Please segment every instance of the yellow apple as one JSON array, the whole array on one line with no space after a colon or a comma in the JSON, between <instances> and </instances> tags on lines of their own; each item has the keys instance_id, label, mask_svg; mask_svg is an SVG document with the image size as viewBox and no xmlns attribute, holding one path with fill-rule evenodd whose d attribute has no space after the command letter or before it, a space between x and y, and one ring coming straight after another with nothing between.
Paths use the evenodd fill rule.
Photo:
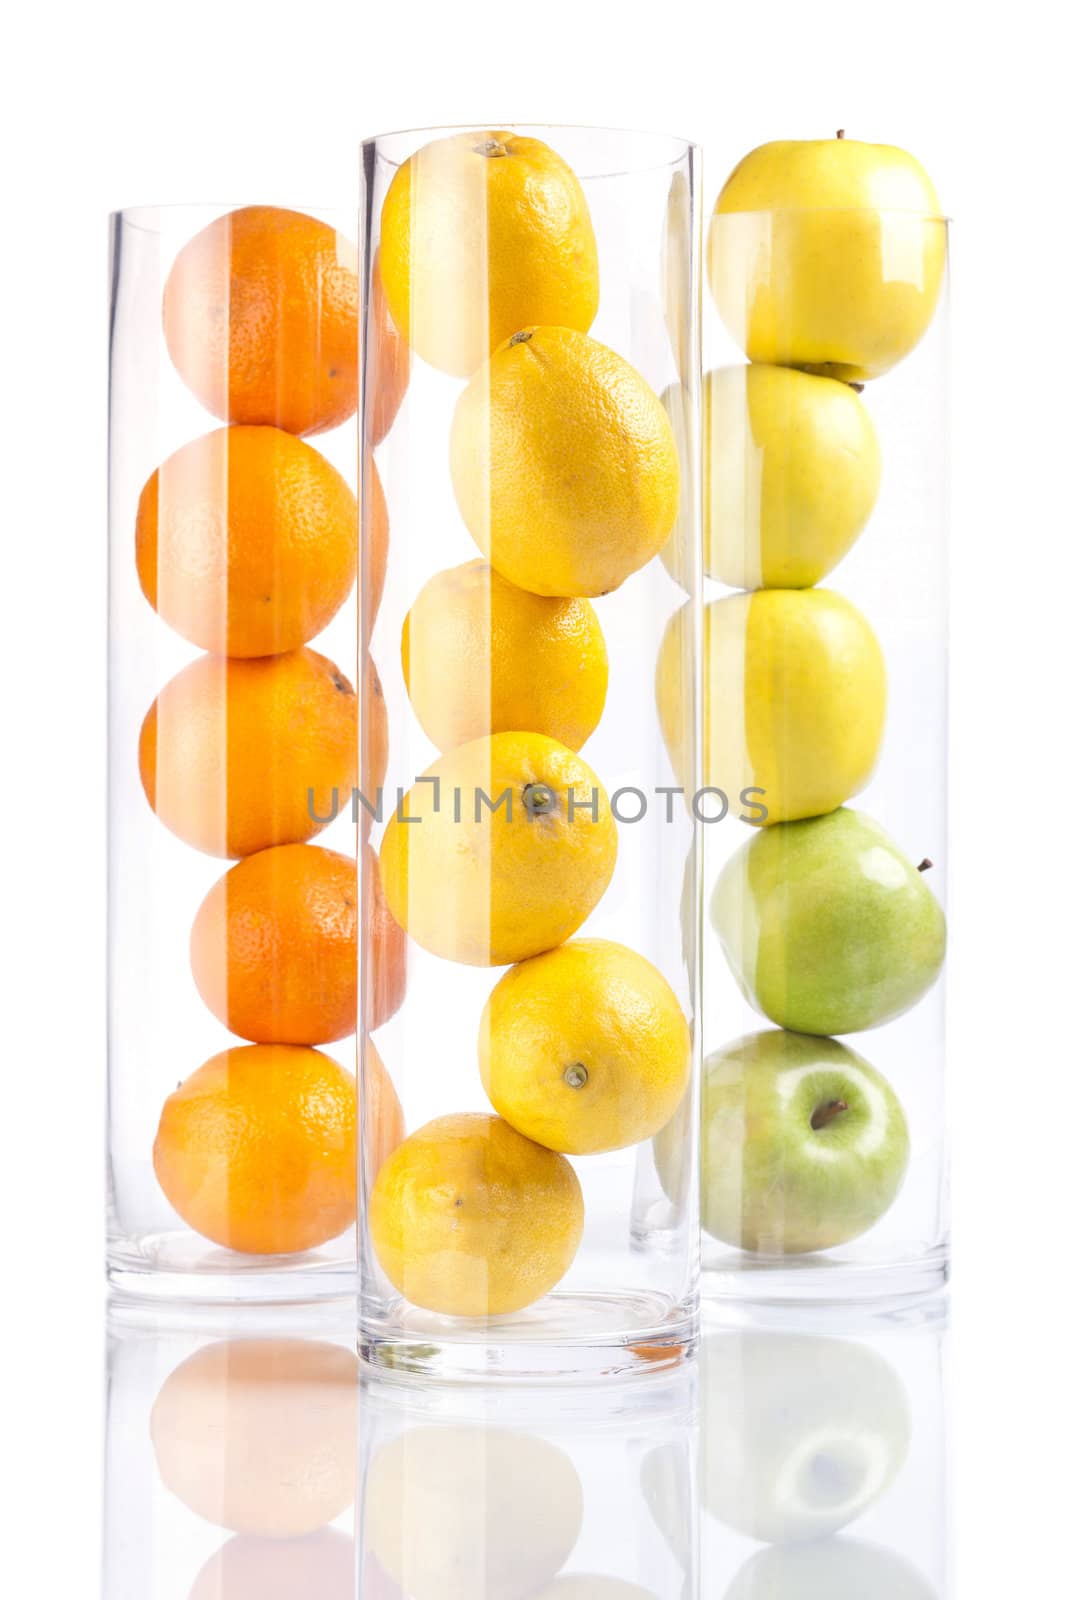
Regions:
<instances>
[{"instance_id":1,"label":"yellow apple","mask_svg":"<svg viewBox=\"0 0 1067 1600\"><path fill-rule=\"evenodd\" d=\"M868 783L877 762L886 717L887 679L881 645L865 617L850 601L826 588L765 590L729 596L709 604L705 615L703 784L716 786L724 798L719 802L752 823L772 823L816 816L835 810ZM679 783L687 788L694 782L685 742L686 686L691 669L687 648L690 600L668 623L657 664L656 693L662 732ZM702 803L707 821L717 802L714 797Z\"/></svg>"},{"instance_id":2,"label":"yellow apple","mask_svg":"<svg viewBox=\"0 0 1067 1600\"><path fill-rule=\"evenodd\" d=\"M919 163L902 149L839 138L829 140L772 142L755 149L736 166L718 197L708 237L708 270L713 296L726 326L752 360L804 368L850 381L877 377L892 368L916 346L930 324L939 297L945 262L945 228L933 182Z\"/></svg>"},{"instance_id":3,"label":"yellow apple","mask_svg":"<svg viewBox=\"0 0 1067 1600\"><path fill-rule=\"evenodd\" d=\"M876 431L861 397L848 384L789 368L756 363L720 368L704 376L704 491L703 568L716 581L737 589L804 588L816 585L840 562L867 523L877 498L881 475L881 454ZM690 521L688 505L683 505L678 524L662 555L670 573L686 589L691 588L683 541ZM662 397L680 438L684 399L679 385Z\"/></svg>"}]
</instances>

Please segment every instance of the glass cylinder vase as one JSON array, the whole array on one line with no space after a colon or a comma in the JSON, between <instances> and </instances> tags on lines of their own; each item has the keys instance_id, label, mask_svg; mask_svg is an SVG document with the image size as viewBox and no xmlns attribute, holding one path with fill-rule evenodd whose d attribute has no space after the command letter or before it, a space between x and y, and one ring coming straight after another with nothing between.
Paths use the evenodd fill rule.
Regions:
<instances>
[{"instance_id":1,"label":"glass cylinder vase","mask_svg":"<svg viewBox=\"0 0 1067 1600\"><path fill-rule=\"evenodd\" d=\"M659 645L680 597L671 570L698 575L698 158L693 146L671 138L568 128L476 128L391 134L363 145L364 419L388 399L388 377L374 360L385 314L411 347L410 383L394 427L382 442L364 420L361 476L382 485L391 545L380 608L369 603L365 514L360 646L364 705L370 672L380 672L391 728L385 785L361 797L387 909L407 933L408 981L404 1003L379 1025L372 1006L384 972L369 944L361 956L361 1072L388 1071L402 1106L407 1137L383 1141L370 1094L362 1098L359 1348L372 1365L451 1376L566 1376L672 1365L690 1354L695 1331L698 1245L691 1158L701 1021L689 978L698 944L699 839L657 715L655 684ZM699 614L688 613L681 637L688 660L673 737L689 760L699 724ZM677 1131L669 1161L656 1144L668 1123ZM374 914L364 871L364 921ZM374 733L364 718L364 758Z\"/></svg>"},{"instance_id":2,"label":"glass cylinder vase","mask_svg":"<svg viewBox=\"0 0 1067 1600\"><path fill-rule=\"evenodd\" d=\"M894 1298L936 1290L947 1276L944 1011L947 601L946 565L947 224L939 215L872 209L729 211L730 184L708 222L704 439L705 781L748 800L706 833L705 1048L702 1120L702 1208L705 1285L714 1296L766 1299ZM829 141L828 163L845 146Z\"/></svg>"},{"instance_id":3,"label":"glass cylinder vase","mask_svg":"<svg viewBox=\"0 0 1067 1600\"><path fill-rule=\"evenodd\" d=\"M269 206L185 207L125 211L112 220L110 475L110 877L109 1269L114 1286L129 1293L268 1300L355 1289L356 1137L357 873L349 795L359 779L356 674L358 303L356 220ZM400 934L381 916L369 937L391 946L389 1005L404 982ZM385 525L371 516L377 560L384 554Z\"/></svg>"}]
</instances>

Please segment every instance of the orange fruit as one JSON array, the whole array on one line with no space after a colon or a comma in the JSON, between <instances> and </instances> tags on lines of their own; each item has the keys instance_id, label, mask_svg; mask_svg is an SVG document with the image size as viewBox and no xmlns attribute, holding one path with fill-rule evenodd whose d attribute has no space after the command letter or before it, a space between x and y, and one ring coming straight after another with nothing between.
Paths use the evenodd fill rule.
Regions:
<instances>
[{"instance_id":1,"label":"orange fruit","mask_svg":"<svg viewBox=\"0 0 1067 1600\"><path fill-rule=\"evenodd\" d=\"M163 326L169 353L184 381L207 409L227 422L274 425L301 436L333 427L356 413L359 389L358 345L359 331L357 245L322 222L296 211L253 205L230 213L208 224L179 251L166 282L163 299Z\"/></svg>"},{"instance_id":2,"label":"orange fruit","mask_svg":"<svg viewBox=\"0 0 1067 1600\"><path fill-rule=\"evenodd\" d=\"M355 1500L357 1473L358 1364L353 1351L324 1339L249 1337L220 1340L204 1345L177 1366L162 1384L151 1411L150 1434L160 1476L169 1490L195 1514L230 1531L273 1538L306 1536L343 1513Z\"/></svg>"},{"instance_id":3,"label":"orange fruit","mask_svg":"<svg viewBox=\"0 0 1067 1600\"><path fill-rule=\"evenodd\" d=\"M600 302L597 248L586 198L575 174L559 155L539 140L505 131L458 133L429 142L398 168L385 198L381 217L380 270L386 299L401 334L431 367L466 378L511 334L530 323L555 324L588 331Z\"/></svg>"},{"instance_id":4,"label":"orange fruit","mask_svg":"<svg viewBox=\"0 0 1067 1600\"><path fill-rule=\"evenodd\" d=\"M387 303L381 277L380 252L376 252L372 266L367 369L365 393L370 409L368 421L368 440L372 447L381 442L391 428L408 387L410 375L410 347L398 329Z\"/></svg>"},{"instance_id":5,"label":"orange fruit","mask_svg":"<svg viewBox=\"0 0 1067 1600\"><path fill-rule=\"evenodd\" d=\"M167 827L191 846L218 856L243 857L273 845L310 839L348 802L358 769L358 705L352 685L331 661L306 647L283 655L236 661L212 655L199 656L169 681L150 708L140 731L139 758L141 780L149 803ZM373 757L368 782L372 791L382 780L386 764L387 736L384 702L375 677L370 717Z\"/></svg>"},{"instance_id":6,"label":"orange fruit","mask_svg":"<svg viewBox=\"0 0 1067 1600\"><path fill-rule=\"evenodd\" d=\"M209 891L196 914L190 938L193 976L205 1004L232 1033L253 1041L316 1044L338 1040L354 1032L357 1025L357 970L360 909L356 862L345 855L313 845L294 843L258 852L233 866ZM406 974L406 938L384 903L376 855L368 847L365 860L370 873L371 1000L368 1027L375 1030L395 1012L403 997Z\"/></svg>"},{"instance_id":7,"label":"orange fruit","mask_svg":"<svg viewBox=\"0 0 1067 1600\"><path fill-rule=\"evenodd\" d=\"M238 426L216 430L181 447L152 474L141 493L137 512L135 546L138 575L145 597L171 627L202 649L239 657L272 655L296 648L322 631L343 604L357 576L359 515L355 496L339 472L313 447L273 427ZM381 596L388 540L388 519L380 481L371 461L369 477L374 608Z\"/></svg>"},{"instance_id":8,"label":"orange fruit","mask_svg":"<svg viewBox=\"0 0 1067 1600\"><path fill-rule=\"evenodd\" d=\"M273 1255L310 1250L342 1234L354 1223L357 1209L357 1090L355 1078L329 1056L303 1045L252 1044L220 1051L197 1070L165 1101L152 1154L157 1178L171 1206L192 1229L218 1244L243 1253ZM375 1171L403 1139L403 1116L392 1084L373 1046L368 1045L369 1123Z\"/></svg>"},{"instance_id":9,"label":"orange fruit","mask_svg":"<svg viewBox=\"0 0 1067 1600\"><path fill-rule=\"evenodd\" d=\"M423 729L441 751L482 735L519 729L544 734L578 752L596 727L603 711L608 685L608 657L602 629L589 600L546 598L515 587L484 561L476 560L438 573L424 585L404 621L401 638L402 669L412 705Z\"/></svg>"},{"instance_id":10,"label":"orange fruit","mask_svg":"<svg viewBox=\"0 0 1067 1600\"><path fill-rule=\"evenodd\" d=\"M313 1596L315 1600L353 1600L358 1556L352 1538L332 1526L300 1538L284 1540L236 1534L210 1556L195 1579L187 1600L295 1600L299 1596ZM363 1586L358 1592L361 1600L404 1600L395 1586L375 1588L364 1563Z\"/></svg>"}]
</instances>

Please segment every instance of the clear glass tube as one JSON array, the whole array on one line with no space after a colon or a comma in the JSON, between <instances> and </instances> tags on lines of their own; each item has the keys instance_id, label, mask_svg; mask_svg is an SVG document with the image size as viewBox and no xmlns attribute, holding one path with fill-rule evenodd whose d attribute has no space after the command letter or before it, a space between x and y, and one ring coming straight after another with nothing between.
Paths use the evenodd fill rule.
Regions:
<instances>
[{"instance_id":1,"label":"clear glass tube","mask_svg":"<svg viewBox=\"0 0 1067 1600\"><path fill-rule=\"evenodd\" d=\"M387 906L409 935L406 1000L380 1027L369 1006L382 972L369 948L361 962L363 1074L384 1063L402 1103L408 1139L386 1152L367 1095L362 1124L360 1349L368 1362L430 1373L559 1376L671 1364L688 1355L695 1331L697 1238L690 1153L701 1022L690 984L698 947L699 839L658 722L655 688L659 645L680 597L663 551L692 586L698 570L698 155L683 141L629 133L561 128L469 129L392 134L364 144L363 253L367 419L389 394L373 359L387 315L411 346L410 385L393 427L380 442L364 427L362 475L380 481L389 513L390 553L381 607L360 606L361 667L381 673L391 744L383 795L365 797ZM695 749L700 687L695 669L684 681L675 733L684 763ZM686 616L681 648L697 662L701 616ZM655 1144L668 1121L676 1131L669 1161Z\"/></svg>"},{"instance_id":2,"label":"clear glass tube","mask_svg":"<svg viewBox=\"0 0 1067 1600\"><path fill-rule=\"evenodd\" d=\"M946 563L947 223L907 212L812 210L711 215L707 240L704 418L707 781L733 793L752 785L753 807L706 830L702 1209L705 1288L716 1297L843 1300L918 1294L940 1286L947 1272L944 1020L947 601Z\"/></svg>"},{"instance_id":3,"label":"clear glass tube","mask_svg":"<svg viewBox=\"0 0 1067 1600\"><path fill-rule=\"evenodd\" d=\"M265 1299L354 1290L357 940L355 833L344 798L357 777L356 663L358 316L356 220L283 208L190 206L121 212L112 222L110 474L110 710L109 1269L114 1285L130 1293Z\"/></svg>"}]
</instances>

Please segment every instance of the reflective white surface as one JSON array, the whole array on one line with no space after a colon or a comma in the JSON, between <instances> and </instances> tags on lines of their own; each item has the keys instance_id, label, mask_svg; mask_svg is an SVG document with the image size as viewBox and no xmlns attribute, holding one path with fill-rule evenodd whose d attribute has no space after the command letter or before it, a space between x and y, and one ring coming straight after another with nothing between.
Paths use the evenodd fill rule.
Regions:
<instances>
[{"instance_id":1,"label":"reflective white surface","mask_svg":"<svg viewBox=\"0 0 1067 1600\"><path fill-rule=\"evenodd\" d=\"M836 1316L759 1327L706 1323L699 1362L668 1376L597 1386L423 1386L360 1374L349 1308L246 1316L186 1314L170 1323L147 1312L115 1307L109 1320L104 1600L532 1600L943 1600L948 1600L943 1374L945 1326L936 1314L906 1319Z\"/></svg>"}]
</instances>

